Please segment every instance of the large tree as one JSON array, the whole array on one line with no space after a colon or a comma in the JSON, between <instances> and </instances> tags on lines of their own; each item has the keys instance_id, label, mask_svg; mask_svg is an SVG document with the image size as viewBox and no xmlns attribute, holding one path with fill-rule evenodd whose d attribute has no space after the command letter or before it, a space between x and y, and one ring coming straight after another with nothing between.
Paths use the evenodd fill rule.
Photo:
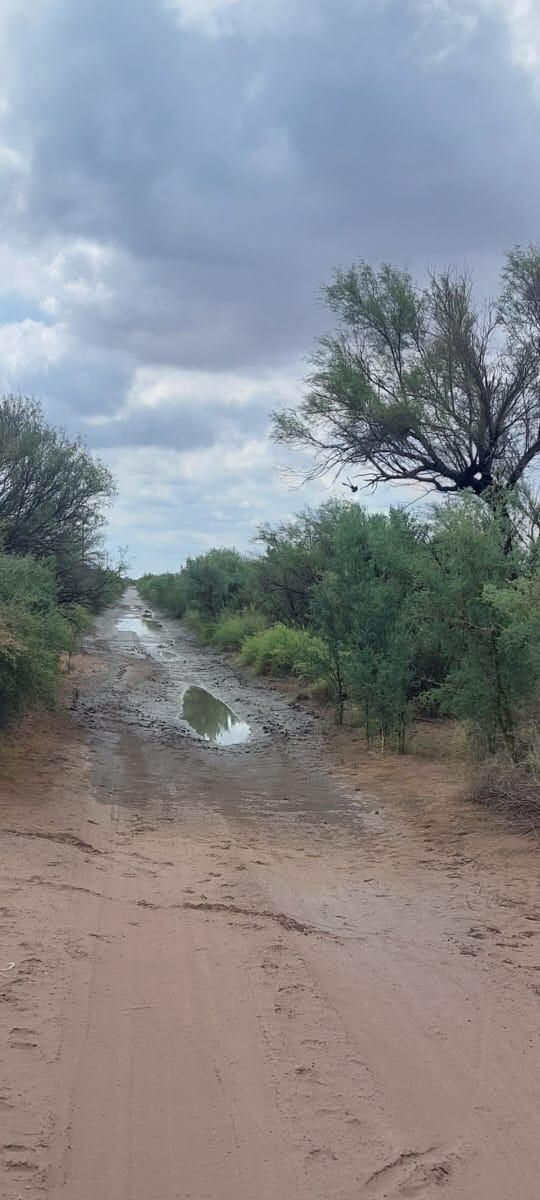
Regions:
<instances>
[{"instance_id":1,"label":"large tree","mask_svg":"<svg viewBox=\"0 0 540 1200\"><path fill-rule=\"evenodd\" d=\"M298 407L274 414L274 435L278 441L314 452L310 476L357 467L364 483L413 481L450 494L467 489L494 501L518 485L540 452L540 252L533 248L513 250L505 264L502 293L497 303L477 304L469 274L449 271L432 275L426 287L416 284L409 273L386 264L377 272L366 261L336 272L333 283L323 289L324 301L336 320L334 330L322 338L313 357L305 394Z\"/></svg>"},{"instance_id":2,"label":"large tree","mask_svg":"<svg viewBox=\"0 0 540 1200\"><path fill-rule=\"evenodd\" d=\"M84 598L86 591L83 576L88 580L93 569L103 566L100 539L105 507L115 491L112 476L106 467L92 456L81 442L48 425L38 404L28 398L8 396L0 400L0 543L7 554L29 555L54 562L62 598Z\"/></svg>"}]
</instances>

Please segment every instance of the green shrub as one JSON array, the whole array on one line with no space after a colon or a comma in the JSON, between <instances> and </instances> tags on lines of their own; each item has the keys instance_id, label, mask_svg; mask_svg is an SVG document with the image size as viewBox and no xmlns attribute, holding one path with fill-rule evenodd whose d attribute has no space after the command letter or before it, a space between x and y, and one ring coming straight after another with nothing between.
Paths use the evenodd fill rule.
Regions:
<instances>
[{"instance_id":1,"label":"green shrub","mask_svg":"<svg viewBox=\"0 0 540 1200\"><path fill-rule=\"evenodd\" d=\"M160 575L147 574L138 581L137 588L142 598L174 618L182 618L186 609L186 597L185 582L181 573L167 573Z\"/></svg>"},{"instance_id":2,"label":"green shrub","mask_svg":"<svg viewBox=\"0 0 540 1200\"><path fill-rule=\"evenodd\" d=\"M184 615L184 622L187 626L196 636L201 643L205 645L210 643L214 634L215 626L212 622L206 619L196 610L190 609Z\"/></svg>"},{"instance_id":3,"label":"green shrub","mask_svg":"<svg viewBox=\"0 0 540 1200\"><path fill-rule=\"evenodd\" d=\"M281 675L292 674L311 682L325 680L330 675L330 663L327 649L322 639L306 630L292 628L283 624L278 624L252 635L243 644L240 661L245 665L253 666L258 674Z\"/></svg>"},{"instance_id":4,"label":"green shrub","mask_svg":"<svg viewBox=\"0 0 540 1200\"><path fill-rule=\"evenodd\" d=\"M50 705L54 700L59 668L59 658L62 651L69 651L72 636L69 622L57 606L55 578L51 567L32 558L0 555L0 724L4 725L31 705L39 704Z\"/></svg>"},{"instance_id":5,"label":"green shrub","mask_svg":"<svg viewBox=\"0 0 540 1200\"><path fill-rule=\"evenodd\" d=\"M242 612L236 613L222 613L213 631L212 638L212 644L221 650L239 650L248 638L263 631L266 627L266 621L260 613L253 609L247 609Z\"/></svg>"}]
</instances>

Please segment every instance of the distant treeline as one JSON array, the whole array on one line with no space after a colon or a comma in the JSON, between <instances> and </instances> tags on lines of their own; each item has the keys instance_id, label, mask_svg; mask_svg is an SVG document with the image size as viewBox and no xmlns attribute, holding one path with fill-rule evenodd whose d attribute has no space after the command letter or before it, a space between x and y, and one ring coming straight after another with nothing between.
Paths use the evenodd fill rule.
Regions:
<instances>
[{"instance_id":1,"label":"distant treeline","mask_svg":"<svg viewBox=\"0 0 540 1200\"><path fill-rule=\"evenodd\" d=\"M465 722L476 745L488 753L502 752L514 763L534 753L540 678L540 571L536 539L517 530L509 548L507 510L502 519L474 495L437 508L429 519L422 520L399 508L375 514L356 504L331 502L275 529L267 526L258 531L259 555L247 557L226 548L190 559L178 574L146 575L137 584L143 597L174 617L183 617L205 642L240 653L241 661L268 675L293 674L334 703L340 721L347 707L363 727L368 742L393 743L404 750L410 722L415 715L448 715Z\"/></svg>"},{"instance_id":2,"label":"distant treeline","mask_svg":"<svg viewBox=\"0 0 540 1200\"><path fill-rule=\"evenodd\" d=\"M10 396L0 400L0 726L32 705L53 702L62 657L67 662L90 621L90 615L117 596L124 588L122 564L112 565L100 547L105 508L115 492L112 478L105 466L91 456L82 444L48 425L39 406L31 400Z\"/></svg>"}]
</instances>

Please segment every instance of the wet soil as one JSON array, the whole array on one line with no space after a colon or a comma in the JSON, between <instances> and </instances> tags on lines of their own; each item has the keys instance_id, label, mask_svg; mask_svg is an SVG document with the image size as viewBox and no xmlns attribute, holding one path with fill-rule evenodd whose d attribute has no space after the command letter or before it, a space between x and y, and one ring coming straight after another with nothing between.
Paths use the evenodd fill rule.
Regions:
<instances>
[{"instance_id":1,"label":"wet soil","mask_svg":"<svg viewBox=\"0 0 540 1200\"><path fill-rule=\"evenodd\" d=\"M131 592L98 622L61 712L27 722L0 763L1 900L0 904L0 1196L10 1200L260 1200L364 1200L405 1197L530 1200L538 1195L540 936L539 848L535 832L519 836L460 798L461 779L450 763L368 756L353 739L266 682L248 679L173 622L146 616L144 604ZM182 719L182 698L190 687L205 689L251 729L247 743L221 746Z\"/></svg>"}]
</instances>

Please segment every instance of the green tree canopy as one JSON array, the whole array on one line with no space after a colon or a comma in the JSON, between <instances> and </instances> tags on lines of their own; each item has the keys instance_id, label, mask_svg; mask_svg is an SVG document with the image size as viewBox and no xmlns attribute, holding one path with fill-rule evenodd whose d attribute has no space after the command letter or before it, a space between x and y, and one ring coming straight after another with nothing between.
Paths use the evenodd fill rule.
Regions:
<instances>
[{"instance_id":1,"label":"green tree canopy","mask_svg":"<svg viewBox=\"0 0 540 1200\"><path fill-rule=\"evenodd\" d=\"M67 434L48 425L38 404L28 398L9 396L0 400L0 535L5 553L53 560L58 578L61 599L84 598L86 588L95 585L95 577L90 578L90 569L104 566L99 546L104 509L114 494L113 478L105 465L91 455L79 440L71 440Z\"/></svg>"},{"instance_id":2,"label":"green tree canopy","mask_svg":"<svg viewBox=\"0 0 540 1200\"><path fill-rule=\"evenodd\" d=\"M450 271L432 275L427 287L417 285L408 271L385 265L377 272L365 261L336 272L333 283L322 290L325 301L336 322L334 330L323 337L313 358L305 395L298 408L274 414L274 434L277 441L313 452L312 475L358 467L366 484L413 480L448 494L467 490L490 498L516 486L540 452L540 252L533 248L511 252L504 269L502 294L496 304L476 304L469 275Z\"/></svg>"}]
</instances>

